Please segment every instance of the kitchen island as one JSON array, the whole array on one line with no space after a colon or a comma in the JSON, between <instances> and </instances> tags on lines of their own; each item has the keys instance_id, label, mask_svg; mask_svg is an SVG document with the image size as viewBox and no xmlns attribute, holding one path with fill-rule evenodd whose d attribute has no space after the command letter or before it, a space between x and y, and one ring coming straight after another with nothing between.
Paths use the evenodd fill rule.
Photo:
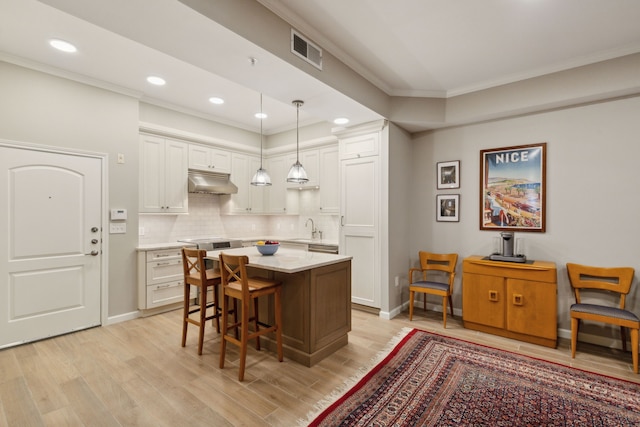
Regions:
<instances>
[{"instance_id":1,"label":"kitchen island","mask_svg":"<svg viewBox=\"0 0 640 427\"><path fill-rule=\"evenodd\" d=\"M249 256L248 274L276 280L283 282L282 297L282 328L284 356L306 366L312 366L348 343L348 333L351 329L351 256L309 252L303 250L280 247L277 253L271 256L262 256L255 247L207 251L207 258L218 262L220 252L236 255L245 255ZM273 300L260 302L260 316L262 321L269 323L273 321ZM265 346L275 352L275 340L271 336Z\"/></svg>"}]
</instances>

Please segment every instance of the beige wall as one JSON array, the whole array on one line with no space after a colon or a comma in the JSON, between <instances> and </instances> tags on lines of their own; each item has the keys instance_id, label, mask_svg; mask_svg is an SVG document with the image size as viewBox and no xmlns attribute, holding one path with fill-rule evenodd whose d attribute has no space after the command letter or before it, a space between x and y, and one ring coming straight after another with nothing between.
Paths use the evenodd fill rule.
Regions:
<instances>
[{"instance_id":1,"label":"beige wall","mask_svg":"<svg viewBox=\"0 0 640 427\"><path fill-rule=\"evenodd\" d=\"M129 213L127 222L128 234L104 235L109 238L109 302L108 315L113 316L137 311L135 248L137 244L138 174L138 103L136 99L6 63L0 62L0 138L20 142L67 148L108 154L109 204L106 208L126 208ZM125 154L125 164L116 164L117 153Z\"/></svg>"},{"instance_id":2,"label":"beige wall","mask_svg":"<svg viewBox=\"0 0 640 427\"><path fill-rule=\"evenodd\" d=\"M561 329L568 329L568 307L572 299L564 265L568 261L599 265L629 265L639 268L640 253L637 242L640 228L634 214L640 206L636 161L640 153L638 112L640 108L640 97L628 97L570 108L427 132L411 137L391 123L389 130L389 143L383 154L389 180L385 184L388 245L385 272L388 288L383 291L383 310L392 313L406 302L406 267L416 262L419 249L458 253L462 256L491 253L493 232L478 230L479 183L479 149L543 142L548 142L547 181L547 233L522 233L528 258L555 261L559 269L559 320ZM109 207L126 208L130 211L127 235L110 235L109 296L109 316L114 317L134 312L137 308L135 250L137 245L138 157L138 120L201 134L208 134L256 147L259 139L249 132L219 125L202 119L144 104L139 108L137 99L5 63L0 62L0 138L109 154ZM435 221L435 195L444 192L435 190L436 162L461 160L461 189L450 192L461 194L460 223L439 223ZM628 306L640 313L640 287L636 282ZM453 305L459 310L462 304L459 273ZM287 135L273 138L274 147L280 147ZM117 152L125 154L126 164L115 163ZM605 330L591 330L595 335L617 335ZM400 290L395 288L395 275L400 277ZM313 138L323 133L313 128Z\"/></svg>"},{"instance_id":3,"label":"beige wall","mask_svg":"<svg viewBox=\"0 0 640 427\"><path fill-rule=\"evenodd\" d=\"M605 266L631 266L640 271L640 222L636 220L640 204L638 170L640 123L640 97L631 97L521 117L434 131L414 137L412 197L410 207L412 229L410 251L415 263L420 249L442 252L458 252L462 258L471 255L489 255L492 250L492 239L498 232L479 231L479 151L483 149L543 142L547 142L547 220L545 233L516 233L516 237L524 239L527 258L554 261L558 268L558 320L561 329L570 330L568 310L573 300L564 265L569 262ZM461 160L461 189L448 191L435 191L435 163L450 160ZM460 193L460 223L440 223L435 221L434 201L437 193ZM627 307L640 313L640 286L636 277ZM453 306L461 308L461 269L459 265ZM594 334L618 337L618 332L586 328Z\"/></svg>"}]
</instances>

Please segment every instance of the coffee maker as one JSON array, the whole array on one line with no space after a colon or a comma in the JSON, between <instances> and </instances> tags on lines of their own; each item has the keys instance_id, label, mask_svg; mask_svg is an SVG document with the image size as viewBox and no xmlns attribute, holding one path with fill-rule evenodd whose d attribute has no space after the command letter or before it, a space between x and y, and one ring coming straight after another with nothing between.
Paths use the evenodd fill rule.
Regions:
<instances>
[{"instance_id":1,"label":"coffee maker","mask_svg":"<svg viewBox=\"0 0 640 427\"><path fill-rule=\"evenodd\" d=\"M517 262L522 263L526 262L526 257L522 254L514 254L514 248L515 238L513 232L501 232L500 235L502 239L502 248L501 253L496 253L492 254L489 258L495 261L500 261Z\"/></svg>"}]
</instances>

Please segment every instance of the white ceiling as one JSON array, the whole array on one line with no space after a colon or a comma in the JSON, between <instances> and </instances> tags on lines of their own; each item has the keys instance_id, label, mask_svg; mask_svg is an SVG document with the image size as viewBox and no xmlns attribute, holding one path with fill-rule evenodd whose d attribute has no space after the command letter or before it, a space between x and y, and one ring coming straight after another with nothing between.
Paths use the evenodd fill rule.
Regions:
<instances>
[{"instance_id":1,"label":"white ceiling","mask_svg":"<svg viewBox=\"0 0 640 427\"><path fill-rule=\"evenodd\" d=\"M174 0L0 0L0 59L68 77L132 95L146 101L254 131L259 131L259 121L252 116L259 108L259 92L265 92L264 110L269 116L264 125L266 133L274 133L295 127L295 108L290 104L293 99L306 100L300 112L301 125L346 115L356 124L377 119L378 115L287 63ZM258 0L390 96L449 97L633 53L640 52L640 0L629 0ZM54 36L76 43L80 50L76 54L64 55L50 48L46 41ZM159 74L169 81L165 87L151 87L144 81L148 74ZM222 106L214 106L207 101L210 96L222 96L227 102ZM249 62L250 56L259 59L255 67Z\"/></svg>"}]
</instances>

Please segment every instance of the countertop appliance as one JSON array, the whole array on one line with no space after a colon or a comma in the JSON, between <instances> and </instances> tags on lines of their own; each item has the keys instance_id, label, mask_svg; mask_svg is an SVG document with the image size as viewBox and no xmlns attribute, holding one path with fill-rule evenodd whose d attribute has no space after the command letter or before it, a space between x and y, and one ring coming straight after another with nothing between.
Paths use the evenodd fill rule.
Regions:
<instances>
[{"instance_id":1,"label":"countertop appliance","mask_svg":"<svg viewBox=\"0 0 640 427\"><path fill-rule=\"evenodd\" d=\"M502 240L502 252L490 255L490 259L496 261L502 261L524 263L526 262L526 257L522 254L514 254L514 242L515 240L513 232L502 232L500 233Z\"/></svg>"},{"instance_id":2,"label":"countertop appliance","mask_svg":"<svg viewBox=\"0 0 640 427\"><path fill-rule=\"evenodd\" d=\"M197 249L203 249L207 251L222 249L241 248L242 246L242 240L217 237L201 237L197 238L191 238L179 239L178 242L191 244L197 246ZM213 268L213 261L205 258L205 266L207 270Z\"/></svg>"},{"instance_id":3,"label":"countertop appliance","mask_svg":"<svg viewBox=\"0 0 640 427\"><path fill-rule=\"evenodd\" d=\"M317 252L333 254L339 254L339 248L337 245L325 244L318 244L310 243L308 246L308 252Z\"/></svg>"},{"instance_id":4,"label":"countertop appliance","mask_svg":"<svg viewBox=\"0 0 640 427\"><path fill-rule=\"evenodd\" d=\"M220 249L231 248L238 248L242 247L242 241L237 239L233 239L217 237L200 237L198 238L191 238L179 239L178 242L191 244L196 245L198 249L203 249L209 251Z\"/></svg>"}]
</instances>

